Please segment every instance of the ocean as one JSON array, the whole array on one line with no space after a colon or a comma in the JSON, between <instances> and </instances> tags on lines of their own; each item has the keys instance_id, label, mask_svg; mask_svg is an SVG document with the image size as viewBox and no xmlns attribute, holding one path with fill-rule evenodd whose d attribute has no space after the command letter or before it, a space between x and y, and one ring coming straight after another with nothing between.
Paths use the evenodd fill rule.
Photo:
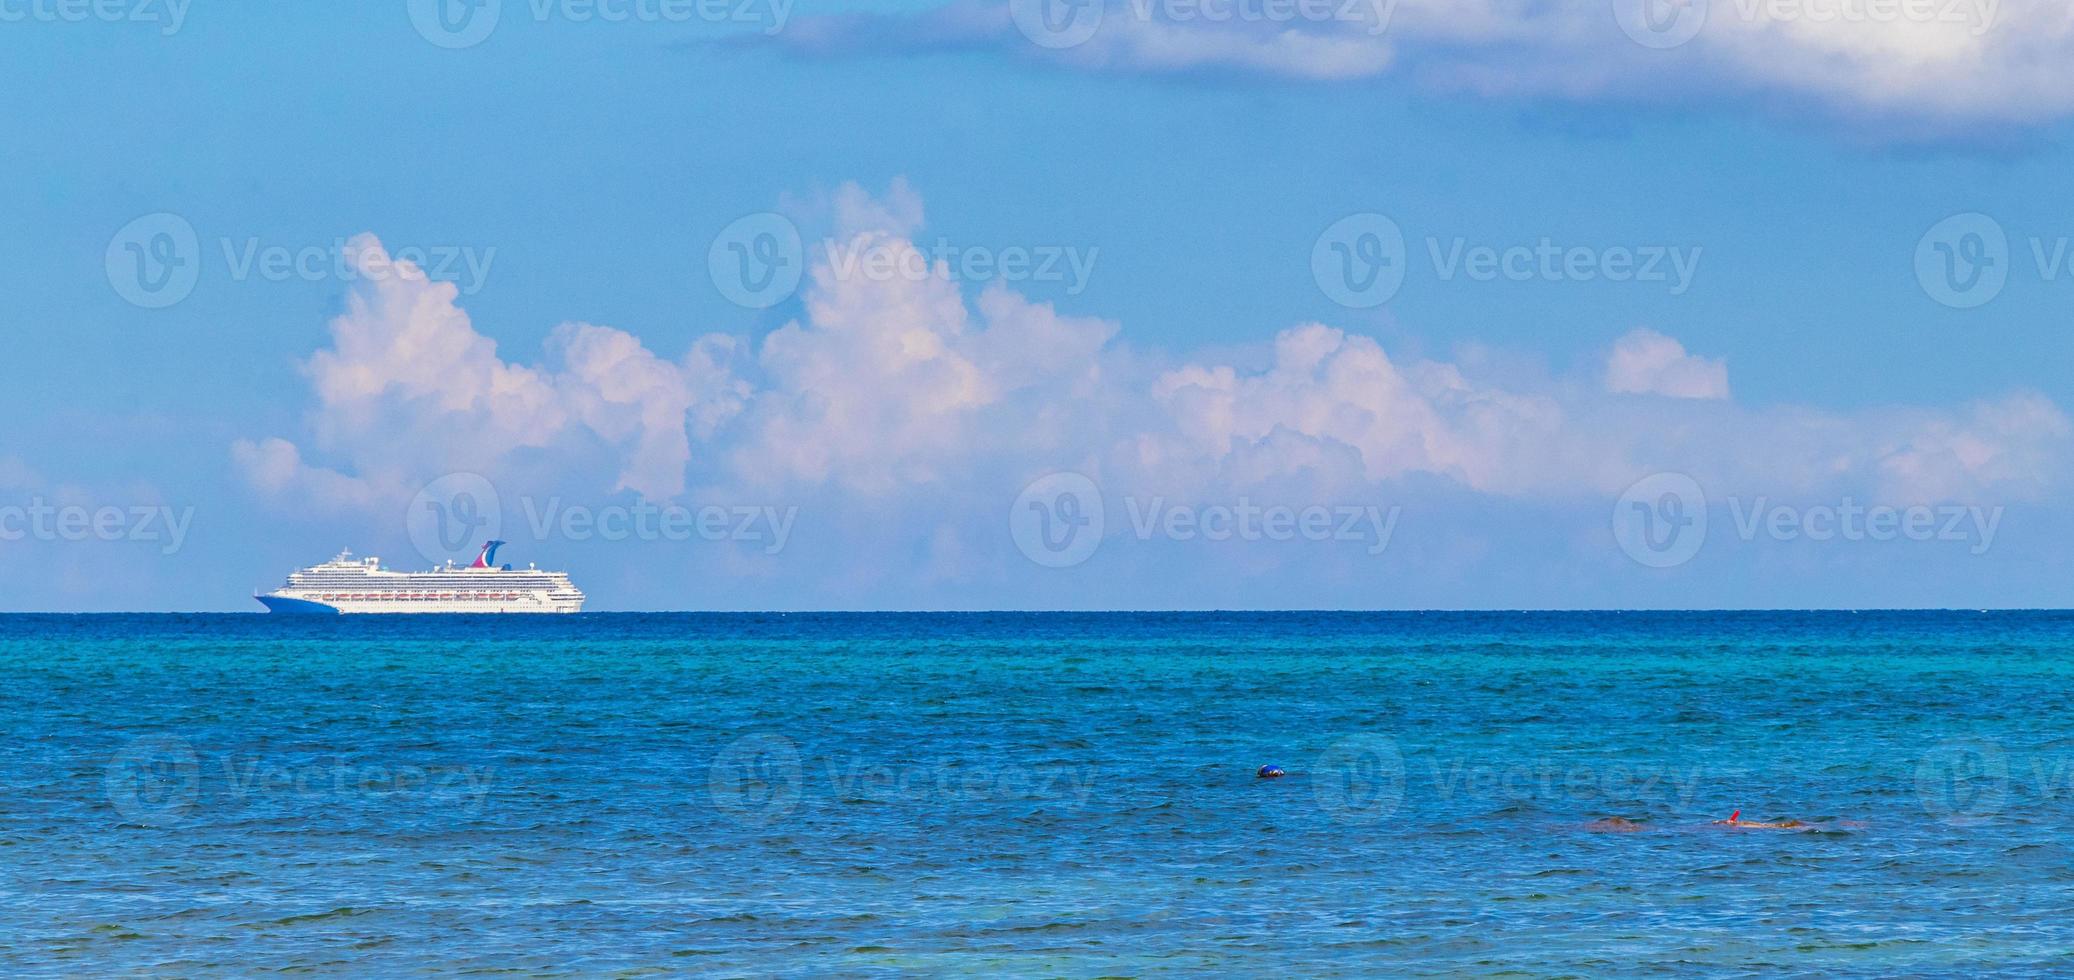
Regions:
<instances>
[{"instance_id":1,"label":"ocean","mask_svg":"<svg viewBox=\"0 0 2074 980\"><path fill-rule=\"evenodd\" d=\"M2062 970L2074 954L2074 738L2074 613L1822 612L1808 613L590 614L560 617L0 616L0 969L10 974L504 971L546 975L983 973L1039 976L1707 973L1795 971L1829 975ZM1790 829L1717 826L1733 812Z\"/></svg>"}]
</instances>

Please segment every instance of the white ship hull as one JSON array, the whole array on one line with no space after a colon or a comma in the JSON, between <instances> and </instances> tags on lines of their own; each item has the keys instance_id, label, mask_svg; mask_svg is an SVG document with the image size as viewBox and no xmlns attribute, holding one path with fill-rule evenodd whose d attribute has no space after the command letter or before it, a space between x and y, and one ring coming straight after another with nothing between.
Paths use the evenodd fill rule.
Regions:
<instances>
[{"instance_id":1,"label":"white ship hull","mask_svg":"<svg viewBox=\"0 0 2074 980\"><path fill-rule=\"evenodd\" d=\"M582 600L559 600L529 595L508 599L414 599L326 597L322 594L282 590L254 597L272 612L292 614L541 614L581 612Z\"/></svg>"},{"instance_id":2,"label":"white ship hull","mask_svg":"<svg viewBox=\"0 0 2074 980\"><path fill-rule=\"evenodd\" d=\"M457 567L452 563L424 572L400 572L382 569L378 558L354 559L347 552L329 562L292 572L283 588L253 597L273 613L329 615L346 614L551 614L580 612L585 597L564 572L545 571L532 567L520 570L492 565L498 541L487 544L473 566Z\"/></svg>"}]
</instances>

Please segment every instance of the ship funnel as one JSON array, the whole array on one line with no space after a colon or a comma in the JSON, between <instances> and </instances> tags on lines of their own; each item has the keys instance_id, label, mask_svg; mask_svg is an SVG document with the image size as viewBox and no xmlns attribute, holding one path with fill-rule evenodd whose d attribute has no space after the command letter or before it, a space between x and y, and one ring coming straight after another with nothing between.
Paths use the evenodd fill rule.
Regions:
<instances>
[{"instance_id":1,"label":"ship funnel","mask_svg":"<svg viewBox=\"0 0 2074 980\"><path fill-rule=\"evenodd\" d=\"M493 540L485 543L482 550L473 564L472 568L486 569L494 567L494 563L497 549L507 542L498 540Z\"/></svg>"}]
</instances>

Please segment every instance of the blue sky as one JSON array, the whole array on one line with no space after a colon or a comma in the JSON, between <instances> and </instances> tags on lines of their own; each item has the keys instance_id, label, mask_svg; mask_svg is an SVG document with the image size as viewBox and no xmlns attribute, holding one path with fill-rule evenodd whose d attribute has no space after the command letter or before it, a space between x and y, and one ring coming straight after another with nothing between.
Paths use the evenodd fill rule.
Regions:
<instances>
[{"instance_id":1,"label":"blue sky","mask_svg":"<svg viewBox=\"0 0 2074 980\"><path fill-rule=\"evenodd\" d=\"M511 558L571 569L598 608L2065 606L2074 595L2066 546L2073 246L2042 268L2074 230L2063 69L2025 4L2002 4L1991 25L1755 23L1724 2L1696 37L1665 53L1630 42L1602 7L1434 9L1406 0L1379 36L1354 23L1217 23L1118 3L1089 42L1055 51L1015 32L1009 7L815 3L743 8L750 22L582 21L579 7L507 1L487 38L451 49L413 28L412 5L225 7L122 6L145 21L65 20L51 4L6 6L0 244L6 343L0 376L0 609L249 609L249 592L346 545L412 567L437 559L411 525L439 477L473 473L495 492ZM801 288L753 309L716 286L716 236L762 212L800 234ZM1328 228L1371 213L1395 226L1402 284L1377 305L1345 306L1319 281ZM194 281L167 305L125 297L126 227L156 214L192 228ZM875 279L840 259L910 250L989 267L1019 255L1079 273ZM1656 275L1618 282L1526 265L1482 279L1448 258L1544 243L1592 271L1660 254ZM1978 307L1941 302L1934 272L1978 228L2007 281ZM1660 568L1622 547L1620 520L1675 519L1687 502L1709 518L1694 552ZM569 508L609 515L726 513L727 532L635 530L621 540L537 519ZM1103 515L1078 561L1030 544L1031 520L1065 521L1093 502L1053 473L1084 475ZM1333 514L1331 531L1188 533L1249 506ZM1807 536L1854 507L1926 514L1935 531ZM436 282L352 274L365 255L415 250ZM99 531L34 526L41 506L122 513ZM1666 498L1660 474L1690 475L1699 500ZM264 272L266 255L313 256L301 271Z\"/></svg>"}]
</instances>

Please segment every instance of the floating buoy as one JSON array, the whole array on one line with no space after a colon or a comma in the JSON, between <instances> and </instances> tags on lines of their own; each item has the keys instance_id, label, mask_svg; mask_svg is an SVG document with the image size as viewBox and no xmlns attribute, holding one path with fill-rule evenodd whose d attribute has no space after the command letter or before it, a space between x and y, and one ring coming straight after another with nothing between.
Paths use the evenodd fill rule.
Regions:
<instances>
[{"instance_id":1,"label":"floating buoy","mask_svg":"<svg viewBox=\"0 0 2074 980\"><path fill-rule=\"evenodd\" d=\"M1286 773L1281 767L1273 765L1263 765L1257 770L1257 778L1278 778L1286 775Z\"/></svg>"}]
</instances>

